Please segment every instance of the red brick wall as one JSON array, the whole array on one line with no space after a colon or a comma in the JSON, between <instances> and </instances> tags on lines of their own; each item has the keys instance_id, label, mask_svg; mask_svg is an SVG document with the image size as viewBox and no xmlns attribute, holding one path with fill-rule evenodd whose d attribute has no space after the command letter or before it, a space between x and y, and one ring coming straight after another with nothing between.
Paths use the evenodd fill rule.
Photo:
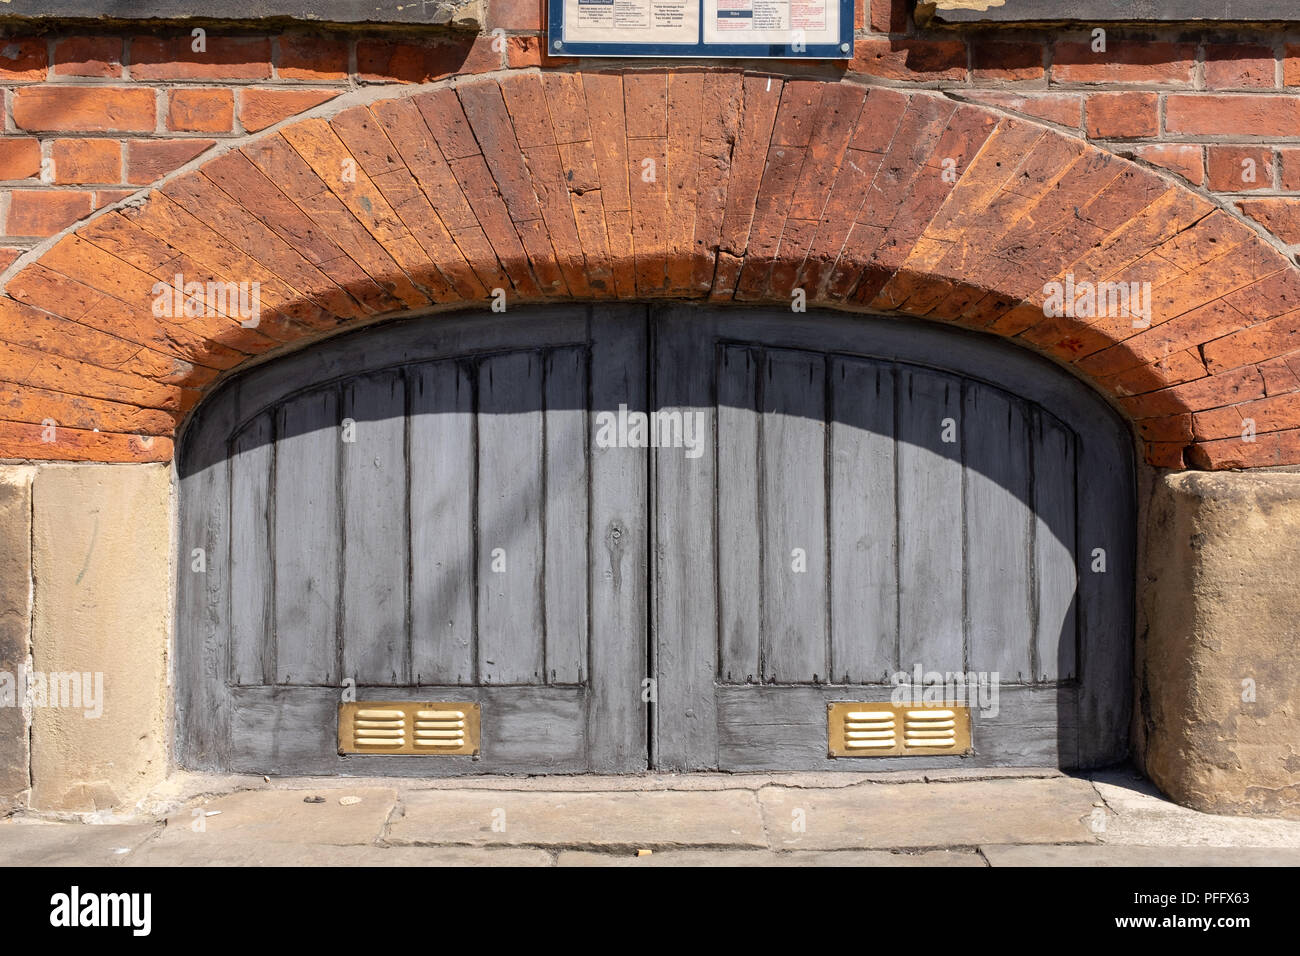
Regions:
<instances>
[{"instance_id":1,"label":"red brick wall","mask_svg":"<svg viewBox=\"0 0 1300 956\"><path fill-rule=\"evenodd\" d=\"M15 252L136 190L223 140L255 132L360 85L427 82L455 73L540 65L541 0L490 0L485 28L506 31L506 50L493 51L490 37L288 33L239 36L210 31L205 54L193 52L189 32L13 35L0 40L0 80L12 118L0 139L3 225L0 265L14 260ZM1106 54L1092 52L1089 31L917 30L907 17L903 0L865 0L859 7L855 58L845 70L872 82L933 88L1053 124L1141 162L1165 168L1231 203L1283 244L1300 246L1300 37L1250 30L1118 29L1108 30ZM570 60L546 58L549 65L565 66Z\"/></svg>"},{"instance_id":2,"label":"red brick wall","mask_svg":"<svg viewBox=\"0 0 1300 956\"><path fill-rule=\"evenodd\" d=\"M908 313L1006 335L1075 368L1128 413L1155 464L1217 468L1300 463L1300 274L1288 257L1300 140L1300 102L1287 37L1162 32L1108 35L1108 54L1094 56L1083 34L916 32L895 4L860 11L857 58L850 64L696 64L575 74L572 61L541 61L536 2L494 0L485 27L506 30L506 42L448 34L419 39L381 34L207 36L207 50L194 53L189 34L12 37L0 45L0 74L11 119L0 144L3 226L10 267L0 308L0 458L167 460L176 423L218 377L249 358L348 322L406 309L484 307L489 289L505 288L513 302L606 297L788 302L792 289L805 289L810 305ZM161 321L150 312L151 286L176 274L262 281L268 320L251 331L223 316L180 324ZM1150 282L1156 303L1152 328L1043 315L1043 283L1068 273ZM93 211L128 197L194 159L197 168L82 224ZM498 71L511 79L446 88L445 77ZM260 130L321 104L329 117ZM650 158L665 175L647 182L639 173ZM355 184L335 175L346 161L360 169ZM432 84L437 91L410 97L409 84ZM1247 419L1259 436L1240 440Z\"/></svg>"},{"instance_id":3,"label":"red brick wall","mask_svg":"<svg viewBox=\"0 0 1300 956\"><path fill-rule=\"evenodd\" d=\"M104 206L119 201L222 142L251 134L363 84L421 83L456 73L498 69L504 60L487 39L448 34L417 40L386 35L323 35L294 32L271 35L227 35L210 28L203 52L195 52L190 31L20 34L0 38L0 82L10 117L0 141L1 214L0 265L7 265L24 250Z\"/></svg>"}]
</instances>

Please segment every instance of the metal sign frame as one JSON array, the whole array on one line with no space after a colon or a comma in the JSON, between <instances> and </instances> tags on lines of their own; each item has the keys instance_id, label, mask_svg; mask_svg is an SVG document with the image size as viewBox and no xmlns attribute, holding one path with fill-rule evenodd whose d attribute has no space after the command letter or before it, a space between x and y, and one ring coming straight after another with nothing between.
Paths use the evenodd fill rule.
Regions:
<instances>
[{"instance_id":1,"label":"metal sign frame","mask_svg":"<svg viewBox=\"0 0 1300 956\"><path fill-rule=\"evenodd\" d=\"M853 58L854 44L854 0L828 0L828 7L839 5L839 42L808 44L797 52L791 44L725 44L704 42L704 0L696 0L700 12L696 43L572 42L565 40L564 0L547 0L547 54L556 57L682 58L739 59L769 58L774 59L824 59L845 60Z\"/></svg>"}]
</instances>

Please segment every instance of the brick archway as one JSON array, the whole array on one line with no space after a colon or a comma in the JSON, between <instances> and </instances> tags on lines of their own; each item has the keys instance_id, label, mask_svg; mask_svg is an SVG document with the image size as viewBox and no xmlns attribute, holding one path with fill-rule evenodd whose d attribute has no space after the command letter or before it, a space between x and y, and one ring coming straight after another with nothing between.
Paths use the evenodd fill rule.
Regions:
<instances>
[{"instance_id":1,"label":"brick archway","mask_svg":"<svg viewBox=\"0 0 1300 956\"><path fill-rule=\"evenodd\" d=\"M493 289L504 289L507 303L617 298L789 303L799 289L812 306L921 316L1009 337L1073 367L1130 415L1156 465L1226 468L1300 463L1300 273L1284 255L1223 207L1161 175L1042 126L936 94L725 70L516 74L471 78L361 105L331 104L329 116L292 121L171 178L142 198L84 223L15 264L0 302L0 457L46 460L169 461L176 425L218 377L252 358L351 323L413 311L488 308ZM1044 317L1044 285L1069 275L1079 282L1150 282L1151 327L1135 327L1131 317ZM156 284L183 281L258 282L263 312L255 329L227 315L156 316ZM1241 441L1244 419L1255 420L1256 441Z\"/></svg>"}]
</instances>

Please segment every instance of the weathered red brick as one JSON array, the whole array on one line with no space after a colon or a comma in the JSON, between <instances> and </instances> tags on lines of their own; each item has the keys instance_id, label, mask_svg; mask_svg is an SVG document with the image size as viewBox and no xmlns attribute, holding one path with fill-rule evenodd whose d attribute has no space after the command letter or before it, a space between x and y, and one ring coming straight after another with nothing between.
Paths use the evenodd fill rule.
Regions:
<instances>
[{"instance_id":1,"label":"weathered red brick","mask_svg":"<svg viewBox=\"0 0 1300 956\"><path fill-rule=\"evenodd\" d=\"M11 193L9 210L5 223L5 234L11 236L51 236L92 212L92 197L89 191L77 191L44 189L40 190L19 190Z\"/></svg>"},{"instance_id":2,"label":"weathered red brick","mask_svg":"<svg viewBox=\"0 0 1300 956\"><path fill-rule=\"evenodd\" d=\"M1300 99L1282 95L1242 94L1205 94L1187 93L1167 96L1165 111L1165 128L1168 133L1191 135L1275 136L1291 137L1300 135Z\"/></svg>"},{"instance_id":3,"label":"weathered red brick","mask_svg":"<svg viewBox=\"0 0 1300 956\"><path fill-rule=\"evenodd\" d=\"M491 0L485 25L489 31L498 28L510 31L536 31L541 29L543 20L543 0Z\"/></svg>"},{"instance_id":4,"label":"weathered red brick","mask_svg":"<svg viewBox=\"0 0 1300 956\"><path fill-rule=\"evenodd\" d=\"M1139 158L1181 175L1194 185L1202 185L1205 176L1203 152L1203 147L1199 145L1162 144L1136 146L1134 154Z\"/></svg>"},{"instance_id":5,"label":"weathered red brick","mask_svg":"<svg viewBox=\"0 0 1300 956\"><path fill-rule=\"evenodd\" d=\"M853 59L848 66L849 71L888 79L901 80L963 80L966 76L967 57L965 43L959 40L940 40L867 36L857 40Z\"/></svg>"},{"instance_id":6,"label":"weathered red brick","mask_svg":"<svg viewBox=\"0 0 1300 956\"><path fill-rule=\"evenodd\" d=\"M1274 177L1274 157L1271 148L1260 147L1209 145L1207 149L1208 186L1211 190L1237 192L1273 189Z\"/></svg>"},{"instance_id":7,"label":"weathered red brick","mask_svg":"<svg viewBox=\"0 0 1300 956\"><path fill-rule=\"evenodd\" d=\"M1180 442L1172 443L1147 442L1145 452L1145 461L1154 467L1181 470L1187 467L1184 457L1184 444Z\"/></svg>"},{"instance_id":8,"label":"weathered red brick","mask_svg":"<svg viewBox=\"0 0 1300 956\"><path fill-rule=\"evenodd\" d=\"M234 93L228 89L202 88L173 88L168 95L167 128L172 131L183 132L231 132L234 121Z\"/></svg>"},{"instance_id":9,"label":"weathered red brick","mask_svg":"<svg viewBox=\"0 0 1300 956\"><path fill-rule=\"evenodd\" d=\"M135 194L135 190L126 189L124 190L95 190L93 194L93 204L95 209L99 209L105 206L111 205Z\"/></svg>"},{"instance_id":10,"label":"weathered red brick","mask_svg":"<svg viewBox=\"0 0 1300 956\"><path fill-rule=\"evenodd\" d=\"M154 182L173 170L183 165L213 145L215 141L208 139L161 139L157 140L130 140L127 145L127 182L142 185Z\"/></svg>"},{"instance_id":11,"label":"weathered red brick","mask_svg":"<svg viewBox=\"0 0 1300 956\"><path fill-rule=\"evenodd\" d=\"M130 54L131 78L139 80L164 80L269 79L271 75L271 44L269 38L256 38L223 36L213 28L208 28L203 52L192 49L196 40L188 33L174 37L137 36L132 40Z\"/></svg>"},{"instance_id":12,"label":"weathered red brick","mask_svg":"<svg viewBox=\"0 0 1300 956\"><path fill-rule=\"evenodd\" d=\"M1128 39L1113 32L1109 35L1106 52L1093 52L1090 41L1059 41L1054 44L1051 74L1054 83L1137 83L1166 86L1192 83L1196 47L1191 44Z\"/></svg>"},{"instance_id":13,"label":"weathered red brick","mask_svg":"<svg viewBox=\"0 0 1300 956\"><path fill-rule=\"evenodd\" d=\"M10 83L17 82L34 82L46 79L48 70L48 52L46 40L40 36L9 40L0 40L0 82Z\"/></svg>"},{"instance_id":14,"label":"weathered red brick","mask_svg":"<svg viewBox=\"0 0 1300 956\"><path fill-rule=\"evenodd\" d=\"M51 148L55 183L64 184L117 183L122 181L121 144L116 140L90 139L58 139L53 142Z\"/></svg>"},{"instance_id":15,"label":"weathered red brick","mask_svg":"<svg viewBox=\"0 0 1300 956\"><path fill-rule=\"evenodd\" d=\"M1242 200L1238 204L1242 211L1288 244L1300 244L1300 199L1270 198Z\"/></svg>"},{"instance_id":16,"label":"weathered red brick","mask_svg":"<svg viewBox=\"0 0 1300 956\"><path fill-rule=\"evenodd\" d=\"M1283 82L1286 87L1300 86L1300 45L1294 44L1286 44L1283 49Z\"/></svg>"},{"instance_id":17,"label":"weathered red brick","mask_svg":"<svg viewBox=\"0 0 1300 956\"><path fill-rule=\"evenodd\" d=\"M342 90L296 89L246 89L239 92L239 112L240 122L245 131L252 132L264 129L287 118L310 109L339 95Z\"/></svg>"},{"instance_id":18,"label":"weathered red brick","mask_svg":"<svg viewBox=\"0 0 1300 956\"><path fill-rule=\"evenodd\" d=\"M855 5L860 9L870 4L870 26L873 31L881 33L901 33L907 29L907 0L857 0Z\"/></svg>"},{"instance_id":19,"label":"weathered red brick","mask_svg":"<svg viewBox=\"0 0 1300 956\"><path fill-rule=\"evenodd\" d=\"M40 143L36 138L0 138L0 180L18 180L31 178L37 176L41 169L41 154Z\"/></svg>"},{"instance_id":20,"label":"weathered red brick","mask_svg":"<svg viewBox=\"0 0 1300 956\"><path fill-rule=\"evenodd\" d=\"M969 90L962 93L964 98L1010 111L1021 113L1050 122L1077 129L1082 126L1083 108L1083 95L1076 93L1014 93L999 91Z\"/></svg>"},{"instance_id":21,"label":"weathered red brick","mask_svg":"<svg viewBox=\"0 0 1300 956\"><path fill-rule=\"evenodd\" d=\"M1240 437L1201 443L1190 446L1189 457L1190 463L1197 468L1212 470L1219 469L1267 467L1280 465L1300 460L1300 430L1259 435L1254 442L1241 441Z\"/></svg>"},{"instance_id":22,"label":"weathered red brick","mask_svg":"<svg viewBox=\"0 0 1300 956\"><path fill-rule=\"evenodd\" d=\"M96 37L72 37L56 40L54 48L54 74L61 76L106 77L122 77L123 41L120 37Z\"/></svg>"},{"instance_id":23,"label":"weathered red brick","mask_svg":"<svg viewBox=\"0 0 1300 956\"><path fill-rule=\"evenodd\" d=\"M1147 92L1094 93L1086 98L1086 127L1088 136L1101 139L1143 137L1154 136L1159 132L1158 94Z\"/></svg>"},{"instance_id":24,"label":"weathered red brick","mask_svg":"<svg viewBox=\"0 0 1300 956\"><path fill-rule=\"evenodd\" d=\"M1275 75L1276 63L1272 48L1260 45L1230 44L1208 44L1205 49L1205 75L1206 87L1210 89L1268 88L1276 86Z\"/></svg>"},{"instance_id":25,"label":"weathered red brick","mask_svg":"<svg viewBox=\"0 0 1300 956\"><path fill-rule=\"evenodd\" d=\"M972 76L977 81L994 80L1011 82L1041 79L1045 74L1044 60L1046 52L1040 44L1028 41L1009 42L981 39L974 39L971 44L971 56Z\"/></svg>"},{"instance_id":26,"label":"weathered red brick","mask_svg":"<svg viewBox=\"0 0 1300 956\"><path fill-rule=\"evenodd\" d=\"M52 443L42 442L43 425L0 421L0 458L31 458L50 461L163 462L171 460L174 451L172 440L168 438L89 431L72 428L59 429L59 440Z\"/></svg>"},{"instance_id":27,"label":"weathered red brick","mask_svg":"<svg viewBox=\"0 0 1300 956\"><path fill-rule=\"evenodd\" d=\"M335 80L346 80L349 74L349 41L302 34L286 34L278 39L279 57L277 72L281 79L320 81Z\"/></svg>"},{"instance_id":28,"label":"weathered red brick","mask_svg":"<svg viewBox=\"0 0 1300 956\"><path fill-rule=\"evenodd\" d=\"M491 50L492 36L465 39L439 40L420 43L406 43L377 39L358 40L356 53L358 77L368 82L425 83L451 75L483 72L500 69L502 54Z\"/></svg>"},{"instance_id":29,"label":"weathered red brick","mask_svg":"<svg viewBox=\"0 0 1300 956\"><path fill-rule=\"evenodd\" d=\"M40 87L23 87L13 92L13 112L15 124L22 129L38 132L107 132L111 131L152 132L156 127L156 95L153 89L124 87L51 85Z\"/></svg>"},{"instance_id":30,"label":"weathered red brick","mask_svg":"<svg viewBox=\"0 0 1300 956\"><path fill-rule=\"evenodd\" d=\"M538 37L534 36L514 36L508 38L506 53L508 67L516 69L541 66L546 58Z\"/></svg>"},{"instance_id":31,"label":"weathered red brick","mask_svg":"<svg viewBox=\"0 0 1300 956\"><path fill-rule=\"evenodd\" d=\"M1194 413L1193 420L1195 437L1199 442L1234 437L1242 438L1250 434L1258 435L1273 432L1300 428L1300 392L1292 392L1216 409Z\"/></svg>"},{"instance_id":32,"label":"weathered red brick","mask_svg":"<svg viewBox=\"0 0 1300 956\"><path fill-rule=\"evenodd\" d=\"M1279 184L1281 189L1289 191L1300 191L1300 148L1282 148L1276 151L1279 167Z\"/></svg>"}]
</instances>

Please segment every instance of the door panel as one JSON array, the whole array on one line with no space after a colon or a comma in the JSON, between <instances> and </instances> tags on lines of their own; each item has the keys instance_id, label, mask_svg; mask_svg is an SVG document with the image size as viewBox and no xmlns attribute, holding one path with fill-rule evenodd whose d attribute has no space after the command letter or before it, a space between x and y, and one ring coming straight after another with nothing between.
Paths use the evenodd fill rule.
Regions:
<instances>
[{"instance_id":1,"label":"door panel","mask_svg":"<svg viewBox=\"0 0 1300 956\"><path fill-rule=\"evenodd\" d=\"M1127 435L1111 411L1079 382L1023 352L961 332L898 322L679 309L656 316L655 407L700 410L711 424L709 453L691 461L675 449L654 449L654 636L660 699L653 730L661 769L850 769L1026 763L1088 766L1119 759L1125 751L1132 598L1132 467ZM998 706L976 711L974 755L834 760L827 758L826 703L837 700L883 701L920 666L923 675L980 673L998 682ZM1104 574L1091 571L1093 549L1104 549L1110 563Z\"/></svg>"},{"instance_id":2,"label":"door panel","mask_svg":"<svg viewBox=\"0 0 1300 956\"><path fill-rule=\"evenodd\" d=\"M340 577L333 516L341 513L339 463L343 450L337 431L341 417L337 393L331 390L311 392L292 398L280 406L275 427L279 437L274 472L274 500L282 505L275 510L273 524L275 542L296 542L296 546L274 548L275 634L294 634L294 639L275 643L274 685L338 686L340 682L336 640ZM413 557L421 552L413 547Z\"/></svg>"},{"instance_id":3,"label":"door panel","mask_svg":"<svg viewBox=\"0 0 1300 956\"><path fill-rule=\"evenodd\" d=\"M761 448L758 464L762 490L758 514L762 529L761 558L763 573L759 586L763 608L760 676L764 682L787 683L817 682L827 679L826 525L825 502L825 431L822 412L825 383L825 359L816 353L765 349L760 367L759 433Z\"/></svg>"},{"instance_id":4,"label":"door panel","mask_svg":"<svg viewBox=\"0 0 1300 956\"><path fill-rule=\"evenodd\" d=\"M899 593L899 643L890 669L896 671L901 661L922 661L930 671L954 671L963 669L962 603L953 594L954 583L960 588L962 572L962 472L959 442L943 442L944 432L960 420L960 382L953 377L898 364L896 401L898 422L894 440L899 465L896 487L899 558L895 584Z\"/></svg>"},{"instance_id":5,"label":"door panel","mask_svg":"<svg viewBox=\"0 0 1300 956\"><path fill-rule=\"evenodd\" d=\"M830 569L830 597L832 680L841 684L886 681L897 655L899 605L896 570L898 540L895 445L891 438L894 418L894 369L886 364L834 355L830 359L830 461L832 494L829 527L831 552L837 557Z\"/></svg>"},{"instance_id":6,"label":"door panel","mask_svg":"<svg viewBox=\"0 0 1300 956\"><path fill-rule=\"evenodd\" d=\"M469 367L453 359L408 370L411 400L408 430L411 492L411 633L425 636L413 644L412 668L414 684L468 685L474 683L477 670L475 631L475 565L465 557L474 553L476 538L474 528L475 491L472 479L475 445L474 387Z\"/></svg>"},{"instance_id":7,"label":"door panel","mask_svg":"<svg viewBox=\"0 0 1300 956\"><path fill-rule=\"evenodd\" d=\"M542 580L543 453L543 428L540 420L543 389L541 355L519 352L487 358L478 367L478 540L477 544L478 594L478 675L483 684L545 684L544 646L546 626L538 581Z\"/></svg>"},{"instance_id":8,"label":"door panel","mask_svg":"<svg viewBox=\"0 0 1300 956\"><path fill-rule=\"evenodd\" d=\"M182 576L178 653L186 685L178 705L183 760L194 766L246 771L428 774L645 769L646 717L639 686L646 673L646 461L644 449L588 449L588 395L600 407L645 409L645 312L638 308L604 315L596 332L584 308L493 321L425 319L355 333L242 376L207 401L182 444L182 511L187 549L204 548L208 568ZM337 755L336 711L349 678L359 700L475 700L483 706L480 756L428 759Z\"/></svg>"}]
</instances>

